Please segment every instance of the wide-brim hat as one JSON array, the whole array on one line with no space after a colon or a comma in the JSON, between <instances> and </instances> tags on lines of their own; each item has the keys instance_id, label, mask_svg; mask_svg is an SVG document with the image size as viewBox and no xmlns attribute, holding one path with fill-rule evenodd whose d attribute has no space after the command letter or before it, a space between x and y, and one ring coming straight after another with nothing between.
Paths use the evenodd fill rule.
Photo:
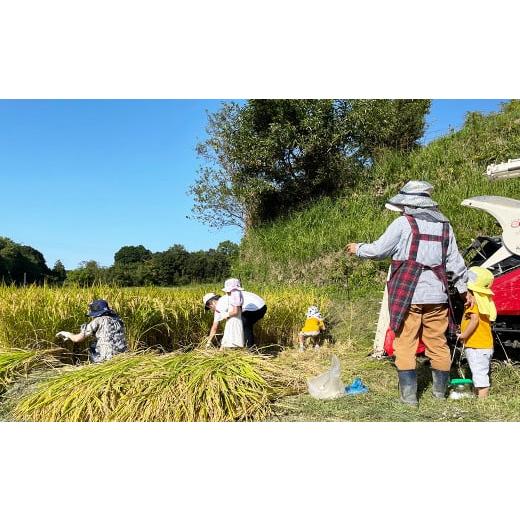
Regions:
<instances>
[{"instance_id":1,"label":"wide-brim hat","mask_svg":"<svg viewBox=\"0 0 520 520\"><path fill-rule=\"evenodd\" d=\"M89 305L88 316L94 318L99 317L111 311L108 302L105 300L93 300Z\"/></svg>"},{"instance_id":2,"label":"wide-brim hat","mask_svg":"<svg viewBox=\"0 0 520 520\"><path fill-rule=\"evenodd\" d=\"M467 286L471 291L480 293L481 294L494 295L494 293L491 289L494 280L494 276L488 269L476 266L470 268L468 272L468 281Z\"/></svg>"},{"instance_id":3,"label":"wide-brim hat","mask_svg":"<svg viewBox=\"0 0 520 520\"><path fill-rule=\"evenodd\" d=\"M208 303L213 299L218 298L218 295L215 293L211 292L206 294L203 296L203 303L206 309L209 309Z\"/></svg>"},{"instance_id":4,"label":"wide-brim hat","mask_svg":"<svg viewBox=\"0 0 520 520\"><path fill-rule=\"evenodd\" d=\"M439 205L430 197L434 187L426 181L421 181L413 180L404 185L397 195L396 195L389 200L386 207L395 211L399 211L400 210L399 206L410 206L420 208L429 208L436 207Z\"/></svg>"},{"instance_id":5,"label":"wide-brim hat","mask_svg":"<svg viewBox=\"0 0 520 520\"><path fill-rule=\"evenodd\" d=\"M397 206L389 203L385 203L385 208L391 211L399 212L403 212L404 208L403 206Z\"/></svg>"},{"instance_id":6,"label":"wide-brim hat","mask_svg":"<svg viewBox=\"0 0 520 520\"><path fill-rule=\"evenodd\" d=\"M225 281L224 288L221 290L224 292L230 292L233 290L244 290L241 286L240 280L235 278L233 278Z\"/></svg>"}]
</instances>

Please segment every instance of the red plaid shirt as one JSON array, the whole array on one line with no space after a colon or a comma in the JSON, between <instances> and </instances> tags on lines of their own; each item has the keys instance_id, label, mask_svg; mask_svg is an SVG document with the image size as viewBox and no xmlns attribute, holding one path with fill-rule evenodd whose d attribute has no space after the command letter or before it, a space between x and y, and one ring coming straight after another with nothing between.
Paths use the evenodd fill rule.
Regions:
<instances>
[{"instance_id":1,"label":"red plaid shirt","mask_svg":"<svg viewBox=\"0 0 520 520\"><path fill-rule=\"evenodd\" d=\"M390 277L387 283L388 287L390 320L390 327L395 333L399 330L410 307L419 278L423 270L432 270L443 284L448 294L448 283L446 271L446 263L449 240L449 223L444 221L442 235L421 234L415 218L409 215L405 215L411 227L412 233L412 240L407 260L392 260ZM416 259L420 241L436 241L442 243L442 265L430 266L419 263ZM450 304L449 323L450 334L456 331Z\"/></svg>"}]
</instances>

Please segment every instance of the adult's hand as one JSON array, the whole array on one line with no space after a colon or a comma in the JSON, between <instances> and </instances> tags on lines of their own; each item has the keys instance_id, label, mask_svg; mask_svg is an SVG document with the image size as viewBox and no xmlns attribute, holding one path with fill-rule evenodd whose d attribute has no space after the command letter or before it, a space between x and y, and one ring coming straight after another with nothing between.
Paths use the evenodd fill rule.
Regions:
<instances>
[{"instance_id":1,"label":"adult's hand","mask_svg":"<svg viewBox=\"0 0 520 520\"><path fill-rule=\"evenodd\" d=\"M359 247L357 243L349 243L345 248L348 254L355 255L357 254L358 248Z\"/></svg>"}]
</instances>

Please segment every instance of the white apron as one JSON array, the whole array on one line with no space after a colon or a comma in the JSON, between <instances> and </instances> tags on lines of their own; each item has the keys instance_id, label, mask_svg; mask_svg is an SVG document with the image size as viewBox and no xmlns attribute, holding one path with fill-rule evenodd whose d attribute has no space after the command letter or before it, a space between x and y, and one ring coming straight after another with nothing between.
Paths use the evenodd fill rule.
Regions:
<instances>
[{"instance_id":1,"label":"white apron","mask_svg":"<svg viewBox=\"0 0 520 520\"><path fill-rule=\"evenodd\" d=\"M234 316L227 319L221 344L222 348L235 348L244 347L245 345L243 326L241 316L241 312L236 316Z\"/></svg>"}]
</instances>

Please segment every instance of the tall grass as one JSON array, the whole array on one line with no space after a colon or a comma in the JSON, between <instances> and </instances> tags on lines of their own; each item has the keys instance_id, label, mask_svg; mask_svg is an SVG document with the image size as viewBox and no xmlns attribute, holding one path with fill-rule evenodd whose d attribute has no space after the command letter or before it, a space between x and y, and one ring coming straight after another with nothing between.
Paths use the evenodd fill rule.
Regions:
<instances>
[{"instance_id":1,"label":"tall grass","mask_svg":"<svg viewBox=\"0 0 520 520\"><path fill-rule=\"evenodd\" d=\"M251 230L242 242L240 262L236 270L240 276L259 281L303 282L315 285L345 285L348 279L353 289L364 292L370 288L380 285L387 267L385 263L361 262L347 259L343 249L348 242L368 242L377 238L396 215L384 209L384 203L409 179L424 179L435 185L434 199L438 201L441 209L451 220L460 246L465 247L477 235L498 232L494 219L483 212L460 206L462 199L478 195L498 195L520 199L520 179L490 182L483 175L488 164L520 156L520 101L513 101L502 108L501 112L485 116L470 113L463 128L437 140L409 154L389 153L381 157L356 187L337 200L324 198L303 211L297 212L271 224Z\"/></svg>"},{"instance_id":2,"label":"tall grass","mask_svg":"<svg viewBox=\"0 0 520 520\"><path fill-rule=\"evenodd\" d=\"M123 354L101 365L90 365L74 368L67 368L47 376L31 386L21 395L7 395L8 419L19 421L64 421L99 422L116 421L120 422L151 421L228 421L261 420L269 417L272 403L276 398L296 392L300 386L301 381L287 370L260 357L241 352L194 352L162 355L146 354L135 355Z\"/></svg>"}]
</instances>

